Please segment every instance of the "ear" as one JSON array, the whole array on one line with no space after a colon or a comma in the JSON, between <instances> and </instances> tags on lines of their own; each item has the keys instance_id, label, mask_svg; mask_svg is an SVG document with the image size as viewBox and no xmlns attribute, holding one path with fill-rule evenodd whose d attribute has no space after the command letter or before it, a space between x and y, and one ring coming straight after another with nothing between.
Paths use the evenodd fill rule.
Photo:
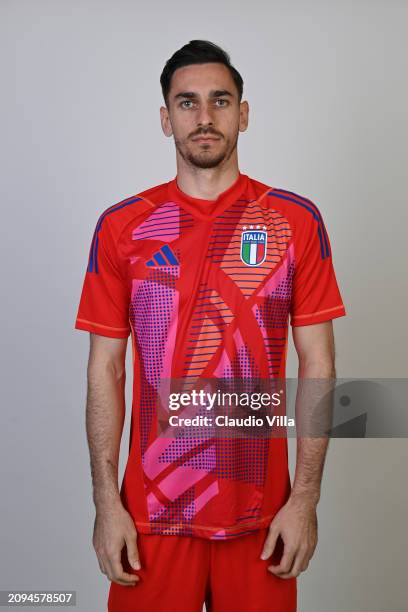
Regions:
<instances>
[{"instance_id":1,"label":"ear","mask_svg":"<svg viewBox=\"0 0 408 612\"><path fill-rule=\"evenodd\" d=\"M249 106L247 101L244 101L240 103L240 108L239 127L239 131L243 132L247 129L248 125L249 115Z\"/></svg>"},{"instance_id":2,"label":"ear","mask_svg":"<svg viewBox=\"0 0 408 612\"><path fill-rule=\"evenodd\" d=\"M173 133L168 111L167 107L163 106L161 107L160 108L160 117L162 129L164 134L168 137L172 136Z\"/></svg>"}]
</instances>

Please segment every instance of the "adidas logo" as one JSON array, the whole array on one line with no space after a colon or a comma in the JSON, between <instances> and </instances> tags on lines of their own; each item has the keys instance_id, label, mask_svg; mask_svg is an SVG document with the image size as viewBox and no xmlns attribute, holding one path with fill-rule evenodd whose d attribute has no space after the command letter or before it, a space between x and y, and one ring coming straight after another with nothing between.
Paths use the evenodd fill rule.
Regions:
<instances>
[{"instance_id":1,"label":"adidas logo","mask_svg":"<svg viewBox=\"0 0 408 612\"><path fill-rule=\"evenodd\" d=\"M171 249L168 245L164 245L164 246L154 253L151 259L146 262L146 265L150 267L165 266L172 266L179 265L179 262Z\"/></svg>"}]
</instances>

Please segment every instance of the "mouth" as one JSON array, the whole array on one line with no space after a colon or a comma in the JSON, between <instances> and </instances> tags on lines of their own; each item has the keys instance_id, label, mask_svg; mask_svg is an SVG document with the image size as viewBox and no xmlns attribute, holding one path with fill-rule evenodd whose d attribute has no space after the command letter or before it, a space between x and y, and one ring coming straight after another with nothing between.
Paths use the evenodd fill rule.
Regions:
<instances>
[{"instance_id":1,"label":"mouth","mask_svg":"<svg viewBox=\"0 0 408 612\"><path fill-rule=\"evenodd\" d=\"M199 137L191 139L195 142L202 143L208 143L210 142L219 140L219 138L215 137Z\"/></svg>"}]
</instances>

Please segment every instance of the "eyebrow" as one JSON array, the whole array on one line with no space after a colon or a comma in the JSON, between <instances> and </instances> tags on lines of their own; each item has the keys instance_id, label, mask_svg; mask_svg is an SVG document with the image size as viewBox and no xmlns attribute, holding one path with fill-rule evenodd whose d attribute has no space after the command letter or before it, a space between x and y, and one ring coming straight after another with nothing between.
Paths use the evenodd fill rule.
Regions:
<instances>
[{"instance_id":1,"label":"eyebrow","mask_svg":"<svg viewBox=\"0 0 408 612\"><path fill-rule=\"evenodd\" d=\"M212 98L225 96L229 96L233 97L233 94L227 90L223 89L224 90L214 90L210 91L209 96L210 97ZM198 97L197 93L193 92L189 92L187 91L185 92L181 92L175 95L173 99L182 98L192 99Z\"/></svg>"}]
</instances>

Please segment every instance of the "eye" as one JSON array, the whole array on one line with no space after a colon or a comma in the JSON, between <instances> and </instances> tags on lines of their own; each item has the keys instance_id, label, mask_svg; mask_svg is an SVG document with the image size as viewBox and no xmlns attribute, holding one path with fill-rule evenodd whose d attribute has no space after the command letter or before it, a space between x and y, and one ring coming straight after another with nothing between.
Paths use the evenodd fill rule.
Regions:
<instances>
[{"instance_id":1,"label":"eye","mask_svg":"<svg viewBox=\"0 0 408 612\"><path fill-rule=\"evenodd\" d=\"M191 108L191 106L183 106L186 104L193 104L192 100L183 100L180 104L181 107L186 108Z\"/></svg>"},{"instance_id":2,"label":"eye","mask_svg":"<svg viewBox=\"0 0 408 612\"><path fill-rule=\"evenodd\" d=\"M222 103L218 105L220 106L224 106L228 105L229 101L226 99L225 99L220 98L216 99L216 102Z\"/></svg>"}]
</instances>

